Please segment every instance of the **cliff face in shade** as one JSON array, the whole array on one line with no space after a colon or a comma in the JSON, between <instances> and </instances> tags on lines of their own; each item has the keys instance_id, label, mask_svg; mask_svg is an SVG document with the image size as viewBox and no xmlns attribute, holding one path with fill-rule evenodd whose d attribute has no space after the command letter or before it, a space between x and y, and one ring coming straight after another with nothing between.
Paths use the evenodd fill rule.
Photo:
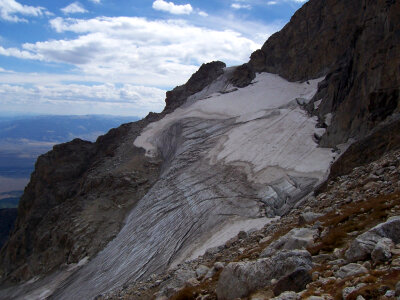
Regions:
<instances>
[{"instance_id":1,"label":"cliff face in shade","mask_svg":"<svg viewBox=\"0 0 400 300\"><path fill-rule=\"evenodd\" d=\"M165 98L166 105L163 113L169 113L180 106L185 102L188 97L202 90L209 85L221 75L223 74L223 70L226 66L225 63L218 61L207 63L202 65L197 72L192 75L186 84L176 87L171 91L166 92L166 100Z\"/></svg>"},{"instance_id":2,"label":"cliff face in shade","mask_svg":"<svg viewBox=\"0 0 400 300\"><path fill-rule=\"evenodd\" d=\"M0 249L7 240L9 236L10 232L14 226L15 221L17 216L17 209L13 208L8 208L4 209L0 209Z\"/></svg>"},{"instance_id":3,"label":"cliff face in shade","mask_svg":"<svg viewBox=\"0 0 400 300\"><path fill-rule=\"evenodd\" d=\"M131 143L123 141L136 136L143 126L149 123L147 119L138 122L123 125L98 139L95 144L77 139L67 143L55 146L53 150L39 157L30 181L20 201L17 221L10 240L5 244L0 253L1 275L9 281L25 280L39 274L44 274L65 263L77 262L87 256L91 257L106 245L120 230L126 213L146 192L158 176L158 162L146 160L141 149L135 148Z\"/></svg>"},{"instance_id":4,"label":"cliff face in shade","mask_svg":"<svg viewBox=\"0 0 400 300\"><path fill-rule=\"evenodd\" d=\"M252 54L249 64L255 72L266 72L276 73L291 81L301 81L326 75L325 81L321 83L319 92L314 100L322 102L314 112L324 121L326 114L333 113L332 123L328 128L326 135L322 138L321 145L331 146L344 142L350 137L365 136L372 128L392 114L399 111L400 63L400 2L393 0L361 0L349 1L327 0L311 0L296 12L288 24L279 32L271 36L261 49Z\"/></svg>"}]
</instances>

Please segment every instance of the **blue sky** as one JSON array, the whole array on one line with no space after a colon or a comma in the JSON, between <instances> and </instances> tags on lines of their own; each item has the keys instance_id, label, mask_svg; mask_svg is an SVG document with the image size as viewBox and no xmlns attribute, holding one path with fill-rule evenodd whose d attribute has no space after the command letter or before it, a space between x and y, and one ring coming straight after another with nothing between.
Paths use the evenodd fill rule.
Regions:
<instances>
[{"instance_id":1,"label":"blue sky","mask_svg":"<svg viewBox=\"0 0 400 300\"><path fill-rule=\"evenodd\" d=\"M246 62L252 51L260 47L271 34L280 29L306 0L177 0L173 1L155 0L83 0L79 1L51 0L0 0L0 114L107 114L144 116L150 111L161 111L164 105L165 91L185 82L202 63L220 59L229 65L237 65Z\"/></svg>"}]
</instances>

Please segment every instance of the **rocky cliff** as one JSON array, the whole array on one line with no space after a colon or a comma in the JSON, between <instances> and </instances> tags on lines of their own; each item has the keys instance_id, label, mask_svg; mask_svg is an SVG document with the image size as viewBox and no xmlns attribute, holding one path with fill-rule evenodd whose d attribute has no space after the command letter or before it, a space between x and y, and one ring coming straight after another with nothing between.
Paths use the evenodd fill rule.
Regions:
<instances>
[{"instance_id":1,"label":"rocky cliff","mask_svg":"<svg viewBox=\"0 0 400 300\"><path fill-rule=\"evenodd\" d=\"M312 108L329 129L322 138L321 144L331 146L344 142L350 137L357 138L365 135L378 124L399 111L400 61L400 34L399 30L400 12L400 2L393 0L382 0L364 1L310 0L298 11L281 31L271 36L261 49L254 52L248 64L254 72L273 72L293 81L304 80L325 76L325 80L321 82L319 91L313 102L322 101L320 105Z\"/></svg>"},{"instance_id":2,"label":"rocky cliff","mask_svg":"<svg viewBox=\"0 0 400 300\"><path fill-rule=\"evenodd\" d=\"M13 229L15 220L16 220L17 214L17 209L13 208L8 208L4 209L0 209L0 249L7 240L11 230Z\"/></svg>"},{"instance_id":3,"label":"rocky cliff","mask_svg":"<svg viewBox=\"0 0 400 300\"><path fill-rule=\"evenodd\" d=\"M61 299L90 298L159 276L165 271L202 254L213 256L233 246L242 254L248 250L226 240L235 236L238 230L263 226L277 216L283 217L301 209L303 205L320 205L308 196L316 187L326 192L330 183L321 184L327 177L330 165L338 156L342 157L333 164L331 181L398 148L400 65L400 3L394 0L370 1L310 0L294 15L289 23L252 54L249 62L239 67L226 68L223 62L204 64L186 83L167 93L165 110L160 114L151 114L141 121L124 125L101 137L94 143L77 140L58 146L38 159L29 184L20 202L16 226L0 253L0 273L4 283L24 281L38 275L47 275L58 280L43 279L34 284L0 291L0 298L43 295ZM300 271L291 264L281 266L281 272L265 266L271 258L262 258L263 272L290 280L306 273L312 268L310 253L279 254L271 260L288 256L304 266ZM178 283L173 287L164 286L163 294L170 296L194 274L178 268ZM261 267L255 262L237 267L244 275ZM350 139L359 140L343 155L338 145ZM270 283L251 283L244 296ZM60 265L73 275L57 277ZM334 201L319 195L325 209ZM395 173L390 173L391 185L395 188ZM223 267L217 267L211 277L218 276ZM262 238L275 233L268 228ZM147 289L154 289L158 285L153 282ZM234 278L238 286L247 285ZM283 282L277 290L284 291ZM340 203L348 203L345 196Z\"/></svg>"}]
</instances>

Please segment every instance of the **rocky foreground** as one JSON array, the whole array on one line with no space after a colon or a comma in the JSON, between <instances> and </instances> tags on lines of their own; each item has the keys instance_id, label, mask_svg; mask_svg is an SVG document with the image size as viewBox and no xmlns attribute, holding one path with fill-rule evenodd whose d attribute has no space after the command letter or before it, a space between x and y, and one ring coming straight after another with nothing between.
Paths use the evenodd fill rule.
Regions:
<instances>
[{"instance_id":1,"label":"rocky foreground","mask_svg":"<svg viewBox=\"0 0 400 300\"><path fill-rule=\"evenodd\" d=\"M180 265L159 276L153 275L149 280L125 287L118 292L108 295L99 296L98 299L274 299L358 299L397 299L400 295L400 149L388 153L379 159L363 166L356 167L351 173L327 180L325 191L307 198L288 214L264 226L263 230L251 230L240 234L223 245L208 250L206 254L192 261Z\"/></svg>"}]
</instances>

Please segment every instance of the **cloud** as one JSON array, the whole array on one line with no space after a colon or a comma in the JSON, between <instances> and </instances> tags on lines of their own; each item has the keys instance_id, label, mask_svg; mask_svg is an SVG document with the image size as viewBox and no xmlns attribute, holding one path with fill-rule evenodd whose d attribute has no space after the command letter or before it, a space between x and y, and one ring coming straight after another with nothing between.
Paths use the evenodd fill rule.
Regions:
<instances>
[{"instance_id":1,"label":"cloud","mask_svg":"<svg viewBox=\"0 0 400 300\"><path fill-rule=\"evenodd\" d=\"M0 46L0 54L30 60L38 60L57 68L63 69L64 74L22 73L0 73L0 106L2 111L18 109L13 107L20 107L22 112L27 106L50 113L100 113L105 111L120 114L146 115L148 111L160 111L164 104L165 90L186 82L202 63L220 59L230 65L241 64L248 60L249 55L261 45L269 35L279 28L271 28L262 24L242 21L237 16L226 15L224 19L210 15L204 23L209 27L194 25L182 20L151 20L135 17L99 17L90 19L66 18L58 17L50 20L50 27L57 32L68 36L68 39L50 40L24 44L18 48L4 48ZM64 73L67 65L68 73ZM204 18L198 17L199 22Z\"/></svg>"},{"instance_id":2,"label":"cloud","mask_svg":"<svg viewBox=\"0 0 400 300\"><path fill-rule=\"evenodd\" d=\"M165 91L154 87L137 86L129 84L125 84L121 86L113 84L85 85L81 84L39 84L31 86L0 84L0 104L3 110L18 110L25 111L27 105L32 108L32 113L55 112L62 112L65 114L84 114L103 113L106 111L111 114L120 115L136 115L142 117L146 115L149 111L161 111L164 106ZM14 97L17 93L18 97Z\"/></svg>"},{"instance_id":3,"label":"cloud","mask_svg":"<svg viewBox=\"0 0 400 300\"><path fill-rule=\"evenodd\" d=\"M189 4L181 5L177 5L172 2L168 2L163 0L156 0L155 2L154 0L152 7L156 10L165 11L170 13L173 14L181 15L186 14L191 14L193 10L192 6Z\"/></svg>"},{"instance_id":4,"label":"cloud","mask_svg":"<svg viewBox=\"0 0 400 300\"><path fill-rule=\"evenodd\" d=\"M303 3L307 2L309 0L272 0L267 2L267 5L276 5L282 3L288 2Z\"/></svg>"},{"instance_id":5,"label":"cloud","mask_svg":"<svg viewBox=\"0 0 400 300\"><path fill-rule=\"evenodd\" d=\"M251 6L247 4L244 4L235 3L231 4L231 7L235 9L251 9Z\"/></svg>"},{"instance_id":6,"label":"cloud","mask_svg":"<svg viewBox=\"0 0 400 300\"><path fill-rule=\"evenodd\" d=\"M1 45L0 48L0 55L14 57L24 59L29 59L42 60L43 58L42 56L35 54L32 53L28 51L22 50L15 48L3 48Z\"/></svg>"},{"instance_id":7,"label":"cloud","mask_svg":"<svg viewBox=\"0 0 400 300\"><path fill-rule=\"evenodd\" d=\"M78 2L74 2L61 9L61 11L65 14L83 13L85 13L88 11Z\"/></svg>"},{"instance_id":8,"label":"cloud","mask_svg":"<svg viewBox=\"0 0 400 300\"><path fill-rule=\"evenodd\" d=\"M75 65L82 73L107 77L113 76L120 77L129 76L131 80L140 82L151 79L154 85L163 86L169 86L184 82L197 68L202 63L218 59L231 63L241 63L247 60L252 51L256 50L260 45L236 32L231 30L216 30L195 26L181 20L151 21L144 18L128 17L99 17L90 20L55 18L50 23L52 28L58 32L72 32L79 35L74 39L49 41L24 44L22 50L44 61L66 63Z\"/></svg>"},{"instance_id":9,"label":"cloud","mask_svg":"<svg viewBox=\"0 0 400 300\"><path fill-rule=\"evenodd\" d=\"M101 2L101 0L88 0L96 4L100 4Z\"/></svg>"},{"instance_id":10,"label":"cloud","mask_svg":"<svg viewBox=\"0 0 400 300\"><path fill-rule=\"evenodd\" d=\"M206 12L202 11L198 11L198 15L199 15L203 17L207 17L208 15Z\"/></svg>"},{"instance_id":11,"label":"cloud","mask_svg":"<svg viewBox=\"0 0 400 300\"><path fill-rule=\"evenodd\" d=\"M16 15L31 16L36 17L51 14L44 8L39 6L35 7L33 6L23 5L14 0L0 0L0 18L6 21L15 22L27 22L27 20Z\"/></svg>"}]
</instances>

